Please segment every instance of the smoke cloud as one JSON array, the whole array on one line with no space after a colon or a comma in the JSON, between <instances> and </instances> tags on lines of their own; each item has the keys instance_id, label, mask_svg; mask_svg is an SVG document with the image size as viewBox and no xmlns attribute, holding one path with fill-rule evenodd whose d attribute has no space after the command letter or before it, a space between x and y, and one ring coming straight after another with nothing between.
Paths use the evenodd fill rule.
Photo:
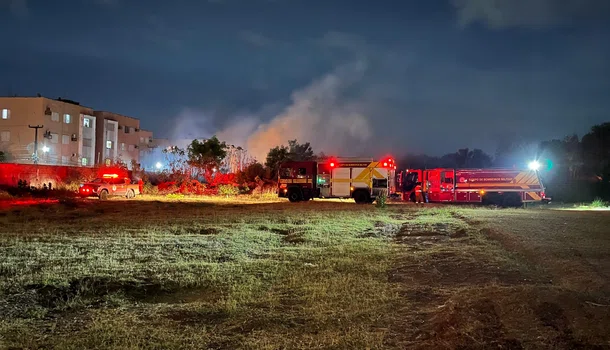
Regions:
<instances>
[{"instance_id":1,"label":"smoke cloud","mask_svg":"<svg viewBox=\"0 0 610 350\"><path fill-rule=\"evenodd\" d=\"M315 152L324 152L330 154L339 154L343 156L358 156L366 147L373 134L369 120L363 112L365 108L358 102L361 96L354 94L355 85L362 80L366 67L364 61L358 61L340 67L312 82L308 85L291 93L291 103L272 118L264 118L264 114L268 114L270 107L263 108L258 115L236 115L224 128L216 128L214 121L221 118L215 118L214 114L192 109L184 109L173 121L173 130L169 135L173 143L180 147L184 147L194 139L205 138L215 135L226 143L245 148L249 155L263 163L270 149L279 145L286 145L288 140L296 139L300 142L310 142Z\"/></svg>"},{"instance_id":2,"label":"smoke cloud","mask_svg":"<svg viewBox=\"0 0 610 350\"><path fill-rule=\"evenodd\" d=\"M362 60L351 64L343 66L328 74L312 82L308 86L294 92L291 97L292 103L270 121L260 125L257 119L251 118L234 123L217 135L223 135L227 138L248 135L244 140L245 147L252 156L263 163L270 148L280 145L285 145L289 139L296 139L300 142L311 142L315 151L334 152L346 152L360 148L356 145L366 142L371 136L371 129L367 117L359 112L356 102L344 96L345 91L360 80L365 70L365 65Z\"/></svg>"},{"instance_id":3,"label":"smoke cloud","mask_svg":"<svg viewBox=\"0 0 610 350\"><path fill-rule=\"evenodd\" d=\"M588 19L601 18L610 13L610 2L606 0L451 0L458 13L458 18L461 25L466 26L473 23L480 22L485 24L492 28L515 27L540 27L558 24L577 19Z\"/></svg>"}]
</instances>

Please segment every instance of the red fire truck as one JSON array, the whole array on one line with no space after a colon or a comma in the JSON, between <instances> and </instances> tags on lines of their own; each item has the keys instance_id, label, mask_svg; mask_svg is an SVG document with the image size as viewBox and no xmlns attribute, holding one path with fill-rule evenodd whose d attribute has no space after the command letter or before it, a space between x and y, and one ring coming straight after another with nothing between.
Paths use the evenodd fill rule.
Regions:
<instances>
[{"instance_id":1,"label":"red fire truck","mask_svg":"<svg viewBox=\"0 0 610 350\"><path fill-rule=\"evenodd\" d=\"M495 204L505 206L519 206L525 203L546 201L551 200L546 197L544 187L536 170L498 169L452 169L441 168L425 170L408 170L399 172L398 177L399 187L397 192L401 193L403 200L416 201L421 192L426 202L446 202Z\"/></svg>"},{"instance_id":2,"label":"red fire truck","mask_svg":"<svg viewBox=\"0 0 610 350\"><path fill-rule=\"evenodd\" d=\"M286 197L292 202L306 201L315 198L353 198L358 204L371 203L381 194L389 195L395 190L394 176L396 167L392 158L388 157L378 161L370 158L333 158L320 162L311 161L295 162L285 162L280 165L278 184L278 197Z\"/></svg>"}]
</instances>

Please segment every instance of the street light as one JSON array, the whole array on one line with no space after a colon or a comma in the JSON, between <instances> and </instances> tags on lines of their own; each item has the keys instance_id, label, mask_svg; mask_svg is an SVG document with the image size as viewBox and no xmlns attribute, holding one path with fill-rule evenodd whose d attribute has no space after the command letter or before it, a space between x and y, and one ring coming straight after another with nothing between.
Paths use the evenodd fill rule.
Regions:
<instances>
[{"instance_id":1,"label":"street light","mask_svg":"<svg viewBox=\"0 0 610 350\"><path fill-rule=\"evenodd\" d=\"M155 166L157 169L161 169L162 165L162 164L161 162L157 162L155 165Z\"/></svg>"},{"instance_id":2,"label":"street light","mask_svg":"<svg viewBox=\"0 0 610 350\"><path fill-rule=\"evenodd\" d=\"M528 165L529 169L535 171L539 170L540 166L540 163L538 161L534 160L535 161L531 161Z\"/></svg>"},{"instance_id":3,"label":"street light","mask_svg":"<svg viewBox=\"0 0 610 350\"><path fill-rule=\"evenodd\" d=\"M50 149L48 148L50 147L44 146L43 145L42 151L45 153L49 152Z\"/></svg>"}]
</instances>

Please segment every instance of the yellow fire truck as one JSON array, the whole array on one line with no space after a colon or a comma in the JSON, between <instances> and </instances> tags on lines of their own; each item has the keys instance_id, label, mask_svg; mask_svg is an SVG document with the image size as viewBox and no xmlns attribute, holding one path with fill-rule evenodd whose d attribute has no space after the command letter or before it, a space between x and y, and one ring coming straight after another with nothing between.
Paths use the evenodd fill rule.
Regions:
<instances>
[{"instance_id":1,"label":"yellow fire truck","mask_svg":"<svg viewBox=\"0 0 610 350\"><path fill-rule=\"evenodd\" d=\"M315 198L353 198L357 204L372 203L382 194L387 196L395 190L394 175L396 167L392 158L388 157L379 161L369 158L331 158L322 162L309 161L295 162L286 162L280 165L278 184L278 196L287 198L292 202L306 201Z\"/></svg>"}]
</instances>

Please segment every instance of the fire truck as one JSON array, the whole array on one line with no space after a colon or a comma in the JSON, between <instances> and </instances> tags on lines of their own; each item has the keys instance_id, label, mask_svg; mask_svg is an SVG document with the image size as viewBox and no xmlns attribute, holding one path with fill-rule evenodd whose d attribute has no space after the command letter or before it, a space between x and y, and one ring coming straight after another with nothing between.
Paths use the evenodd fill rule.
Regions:
<instances>
[{"instance_id":1,"label":"fire truck","mask_svg":"<svg viewBox=\"0 0 610 350\"><path fill-rule=\"evenodd\" d=\"M400 171L397 175L399 185L398 191L404 200L416 201L421 192L427 202L480 203L507 206L520 206L525 203L549 201L545 194L545 189L536 170L498 169L454 169L440 168L438 169Z\"/></svg>"},{"instance_id":2,"label":"fire truck","mask_svg":"<svg viewBox=\"0 0 610 350\"><path fill-rule=\"evenodd\" d=\"M292 202L306 201L316 198L353 198L357 204L373 203L381 194L388 195L395 190L395 166L394 161L391 157L387 157L377 162L372 158L331 158L322 162L308 161L295 161L285 162L280 165L278 184L278 196L287 198Z\"/></svg>"}]
</instances>

